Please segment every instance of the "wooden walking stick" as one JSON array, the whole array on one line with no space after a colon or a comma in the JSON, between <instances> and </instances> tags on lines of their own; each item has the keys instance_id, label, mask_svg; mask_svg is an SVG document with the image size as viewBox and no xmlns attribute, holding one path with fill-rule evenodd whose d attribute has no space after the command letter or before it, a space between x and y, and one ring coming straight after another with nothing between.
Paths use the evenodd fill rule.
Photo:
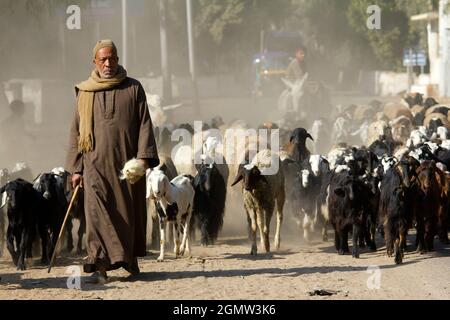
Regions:
<instances>
[{"instance_id":1,"label":"wooden walking stick","mask_svg":"<svg viewBox=\"0 0 450 320\"><path fill-rule=\"evenodd\" d=\"M76 187L73 194L68 208L62 225L59 234L52 256L48 270L49 274L54 263L56 256L57 249L64 230L73 205L75 199L76 199L78 192L80 188L80 184L76 186Z\"/></svg>"}]
</instances>

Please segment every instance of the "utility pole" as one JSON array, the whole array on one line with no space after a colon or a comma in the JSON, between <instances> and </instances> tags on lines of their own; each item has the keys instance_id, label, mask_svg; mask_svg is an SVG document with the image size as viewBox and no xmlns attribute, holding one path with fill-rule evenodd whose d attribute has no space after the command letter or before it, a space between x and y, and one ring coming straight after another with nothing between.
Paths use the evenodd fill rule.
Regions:
<instances>
[{"instance_id":1,"label":"utility pole","mask_svg":"<svg viewBox=\"0 0 450 320\"><path fill-rule=\"evenodd\" d=\"M193 29L192 6L192 0L186 0L187 16L188 37L189 55L189 66L191 77L193 92L194 106L197 114L199 114L200 109L199 102L197 82L196 76L195 63L195 51L194 42Z\"/></svg>"},{"instance_id":2,"label":"utility pole","mask_svg":"<svg viewBox=\"0 0 450 320\"><path fill-rule=\"evenodd\" d=\"M121 62L124 68L126 69L127 65L127 2L126 0L122 0L122 53Z\"/></svg>"},{"instance_id":3,"label":"utility pole","mask_svg":"<svg viewBox=\"0 0 450 320\"><path fill-rule=\"evenodd\" d=\"M412 49L410 48L408 53L409 55L409 62L407 67L408 83L408 94L409 92L410 94L413 83L413 73L414 57L414 53Z\"/></svg>"},{"instance_id":4,"label":"utility pole","mask_svg":"<svg viewBox=\"0 0 450 320\"><path fill-rule=\"evenodd\" d=\"M161 52L161 63L163 83L162 91L163 101L166 105L172 103L172 92L171 75L169 66L167 36L167 0L160 0L160 30Z\"/></svg>"}]
</instances>

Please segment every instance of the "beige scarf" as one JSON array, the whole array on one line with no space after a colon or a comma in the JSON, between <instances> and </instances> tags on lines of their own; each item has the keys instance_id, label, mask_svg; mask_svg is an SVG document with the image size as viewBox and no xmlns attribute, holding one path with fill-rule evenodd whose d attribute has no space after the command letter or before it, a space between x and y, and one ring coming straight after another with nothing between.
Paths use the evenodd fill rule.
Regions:
<instances>
[{"instance_id":1,"label":"beige scarf","mask_svg":"<svg viewBox=\"0 0 450 320\"><path fill-rule=\"evenodd\" d=\"M100 91L112 89L121 83L127 76L127 72L120 64L118 70L114 77L109 79L104 79L100 77L98 72L95 68L88 79L76 85L76 90L79 90L78 99L78 110L80 119L79 126L79 132L78 151L82 153L93 151L94 146L93 123L93 115L94 93Z\"/></svg>"}]
</instances>

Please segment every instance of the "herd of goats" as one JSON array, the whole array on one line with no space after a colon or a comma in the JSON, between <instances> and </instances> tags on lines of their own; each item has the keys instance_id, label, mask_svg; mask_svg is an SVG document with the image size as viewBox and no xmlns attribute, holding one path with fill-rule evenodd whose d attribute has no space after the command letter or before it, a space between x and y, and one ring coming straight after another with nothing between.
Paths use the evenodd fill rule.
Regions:
<instances>
[{"instance_id":1,"label":"herd of goats","mask_svg":"<svg viewBox=\"0 0 450 320\"><path fill-rule=\"evenodd\" d=\"M280 247L281 229L284 213L296 220L300 234L308 242L316 231L327 241L328 228L333 227L336 251L340 254L349 253L348 236L352 236L352 256L358 259L361 248L377 249L376 237L379 232L385 241L387 253L397 264L401 264L407 247L408 230L416 229L414 248L421 253L433 251L435 238L444 243L449 243L448 235L450 204L450 108L440 104L433 98L424 99L421 94L409 94L399 103L382 103L375 100L366 105L352 105L336 108L332 117L317 119L310 124L288 117L276 122L267 122L259 126L269 135L247 134L243 143L233 143L236 138L235 132L247 132L252 129L245 121L236 120L226 125L220 117L213 118L198 131L190 124L169 124L152 115L161 165L146 172L148 215L152 222L151 243L153 249L160 249L159 261L164 260L166 240L173 240L175 257L181 256L190 251L196 231L200 233L200 243L205 246L214 244L221 232L225 214L231 203L240 203L246 211L252 256L257 254L257 231L262 247L268 253L271 249L269 238L272 216L276 209L275 251ZM64 168L55 168L34 178L26 164L19 164L10 172L5 169L0 171L1 210L0 215L0 250L4 247L6 226L6 246L17 269L25 269L25 258L33 256L33 246L38 234L41 241L42 263L47 264L52 253L73 191L69 174ZM81 253L83 245L84 221L83 198L81 193L72 209L71 218L80 220L76 250ZM172 140L176 129L189 133L198 144L181 143ZM65 248L70 252L74 249L71 224L67 227ZM273 145L273 136L277 137L276 149Z\"/></svg>"}]
</instances>

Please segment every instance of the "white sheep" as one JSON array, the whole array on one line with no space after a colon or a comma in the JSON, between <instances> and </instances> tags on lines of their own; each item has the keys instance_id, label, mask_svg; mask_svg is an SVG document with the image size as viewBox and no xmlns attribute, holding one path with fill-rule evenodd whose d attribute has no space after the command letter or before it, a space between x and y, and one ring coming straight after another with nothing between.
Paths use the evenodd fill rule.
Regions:
<instances>
[{"instance_id":1,"label":"white sheep","mask_svg":"<svg viewBox=\"0 0 450 320\"><path fill-rule=\"evenodd\" d=\"M165 237L166 224L173 225L174 243L174 252L176 257L184 255L185 250L191 252L189 237L189 225L192 214L195 191L192 185L191 177L180 175L170 181L163 171L159 170L152 170L148 178L150 186L150 192L156 200L156 205L160 220L160 254L157 261L164 261L166 235ZM180 245L178 226L182 226L183 232L182 240Z\"/></svg>"},{"instance_id":2,"label":"white sheep","mask_svg":"<svg viewBox=\"0 0 450 320\"><path fill-rule=\"evenodd\" d=\"M440 147L447 150L450 150L450 139L446 139L442 141Z\"/></svg>"},{"instance_id":3,"label":"white sheep","mask_svg":"<svg viewBox=\"0 0 450 320\"><path fill-rule=\"evenodd\" d=\"M410 138L407 140L406 145L409 148L416 147L424 143L429 140L428 139L426 133L423 132L423 128L422 130L418 129L414 130L413 130L410 135Z\"/></svg>"}]
</instances>

